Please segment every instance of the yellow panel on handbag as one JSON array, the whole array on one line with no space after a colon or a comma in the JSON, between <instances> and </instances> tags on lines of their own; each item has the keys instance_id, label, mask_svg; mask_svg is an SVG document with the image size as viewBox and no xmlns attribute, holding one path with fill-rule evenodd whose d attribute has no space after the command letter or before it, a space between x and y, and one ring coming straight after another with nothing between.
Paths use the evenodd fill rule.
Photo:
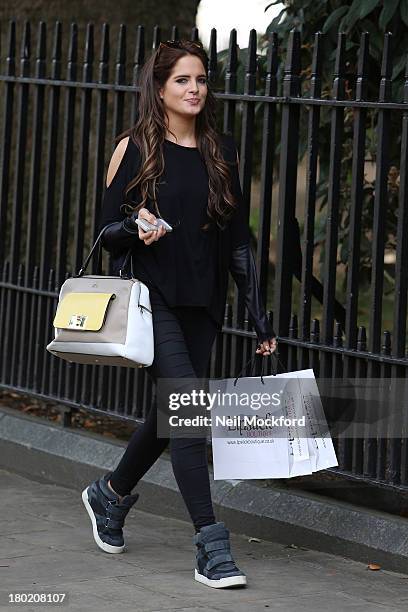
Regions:
<instances>
[{"instance_id":1,"label":"yellow panel on handbag","mask_svg":"<svg viewBox=\"0 0 408 612\"><path fill-rule=\"evenodd\" d=\"M64 329L86 331L99 331L104 323L110 301L116 297L114 293L68 293L62 300L58 307L53 323L54 327L60 329Z\"/></svg>"}]
</instances>

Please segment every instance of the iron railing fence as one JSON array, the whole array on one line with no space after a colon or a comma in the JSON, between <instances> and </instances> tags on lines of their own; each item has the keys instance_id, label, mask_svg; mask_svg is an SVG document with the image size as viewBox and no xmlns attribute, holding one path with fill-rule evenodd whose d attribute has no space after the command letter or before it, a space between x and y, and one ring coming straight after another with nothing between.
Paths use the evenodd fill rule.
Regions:
<instances>
[{"instance_id":1,"label":"iron railing fence","mask_svg":"<svg viewBox=\"0 0 408 612\"><path fill-rule=\"evenodd\" d=\"M408 76L402 102L391 100L392 62L389 33L385 37L378 101L365 100L368 36L362 36L354 99L345 96L345 35L339 34L331 98L321 97L321 33L315 36L313 62L306 94L301 74L300 33L291 32L286 58L281 59L276 34L270 34L263 80L259 87L256 31L250 31L242 91L238 91L238 59L235 29L231 36L221 90L215 29L209 47L209 79L214 85L220 109L218 118L220 130L233 133L239 145L241 185L248 212L257 211L256 256L263 298L273 286L273 324L279 335L280 359L288 370L312 367L320 377L405 377L408 360L406 354L408 211L407 206ZM24 24L17 56L17 27L11 22L0 77L1 126L0 153L0 386L71 406L101 410L127 418L143 419L152 401L153 389L143 370L72 365L52 357L44 348L53 335L51 323L62 281L76 271L96 236L107 159L115 136L134 122L137 107L139 73L145 59L144 28L139 25L130 38L124 25L120 27L114 56L110 53L109 24L99 32L99 57L95 59L94 28L88 24L79 59L78 26L71 25L68 38L63 38L61 23L53 25L51 54L46 45L47 26L41 22L36 33L36 53L31 52L29 23ZM364 438L336 443L340 473L391 486L407 487L407 448L405 438L393 439ZM217 377L234 376L255 350L256 340L242 303L236 296L226 307L224 330L217 337L208 374ZM359 310L359 277L361 229L367 140L367 118L370 112L376 117L375 191L371 237L371 291L367 324L362 325ZM400 147L395 263L395 297L392 329L383 329L385 222L389 184L391 122L398 114ZM314 266L318 192L320 121L323 112L331 114L331 131L323 265L320 279ZM342 147L347 137L352 144L347 273L347 288L339 299L337 282L343 273L338 263L339 219L342 183ZM302 129L306 134L305 158L306 176L304 193L299 194L299 147ZM251 195L254 167L259 173L259 198L256 203ZM353 133L345 134L344 112L353 112ZM160 29L155 27L153 49L161 40ZM314 304L321 303L320 317L313 317ZM193 28L190 39L198 39L198 29ZM300 236L296 216L300 217L303 230ZM274 185L279 183L276 207ZM170 37L179 36L175 26Z\"/></svg>"}]
</instances>

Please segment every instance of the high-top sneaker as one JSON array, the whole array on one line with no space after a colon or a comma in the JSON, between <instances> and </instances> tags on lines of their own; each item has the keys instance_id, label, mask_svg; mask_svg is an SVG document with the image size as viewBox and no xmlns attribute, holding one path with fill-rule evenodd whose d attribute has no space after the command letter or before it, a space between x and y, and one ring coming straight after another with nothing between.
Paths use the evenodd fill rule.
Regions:
<instances>
[{"instance_id":1,"label":"high-top sneaker","mask_svg":"<svg viewBox=\"0 0 408 612\"><path fill-rule=\"evenodd\" d=\"M234 586L243 586L247 584L246 575L238 569L230 553L230 548L229 531L225 526L223 522L218 522L201 528L199 532L194 536L193 540L197 547L195 576L195 580L214 588L222 588Z\"/></svg>"},{"instance_id":2,"label":"high-top sneaker","mask_svg":"<svg viewBox=\"0 0 408 612\"><path fill-rule=\"evenodd\" d=\"M110 553L122 553L125 549L122 527L123 528L125 518L131 508L138 499L139 494L129 495L124 496L120 502L119 497L108 487L108 481L111 475L110 473L97 480L96 480L83 490L82 495L83 502L92 522L93 534L96 544L104 551Z\"/></svg>"}]
</instances>

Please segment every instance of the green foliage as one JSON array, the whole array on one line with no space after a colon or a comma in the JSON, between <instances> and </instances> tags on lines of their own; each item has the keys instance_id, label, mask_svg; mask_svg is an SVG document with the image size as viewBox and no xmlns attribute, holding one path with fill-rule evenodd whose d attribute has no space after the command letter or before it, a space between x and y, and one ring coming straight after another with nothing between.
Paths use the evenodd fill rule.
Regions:
<instances>
[{"instance_id":1,"label":"green foliage","mask_svg":"<svg viewBox=\"0 0 408 612\"><path fill-rule=\"evenodd\" d=\"M301 82L303 98L309 95L314 38L315 32L322 32L322 98L331 98L333 82L333 74L339 30L347 34L345 73L345 89L348 100L355 97L358 56L361 34L368 31L370 37L367 71L367 99L373 101L378 100L384 39L385 32L392 32L392 100L398 102L403 101L404 74L407 58L406 42L408 38L408 0L285 0L281 2L266 3L265 11L276 4L283 4L283 8L271 21L265 34L258 41L261 52L258 58L260 75L265 74L267 43L271 31L278 34L281 61L278 74L280 84L290 31L295 29L301 32ZM346 109L344 115L344 136L341 169L341 191L338 263L347 266L351 181L352 145L354 118L354 110ZM391 113L391 130L389 140L390 173L388 179L388 205L385 232L387 249L395 249L397 219L401 134L401 112ZM331 137L331 110L322 107L319 134L319 182L317 187L318 201L315 238L315 244L320 247L320 255L324 254L325 228L325 208L327 201ZM375 191L375 177L365 177L361 245L361 288L368 287L370 283L373 214ZM366 161L374 168L377 158L377 128L378 112L370 109L366 115ZM307 121L306 110L303 106L300 124L299 161L307 153ZM239 49L240 66L245 66L248 49ZM255 141L261 141L257 134L262 131L262 121L256 121ZM275 167L279 165L279 131L277 141ZM243 72L238 78L238 91L243 91ZM261 79L257 87L258 93L263 93L264 84Z\"/></svg>"}]
</instances>

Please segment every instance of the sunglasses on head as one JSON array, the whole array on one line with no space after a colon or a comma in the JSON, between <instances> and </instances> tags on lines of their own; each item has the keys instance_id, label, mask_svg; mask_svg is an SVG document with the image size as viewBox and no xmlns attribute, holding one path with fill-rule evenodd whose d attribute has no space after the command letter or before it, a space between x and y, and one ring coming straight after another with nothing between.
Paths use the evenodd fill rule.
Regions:
<instances>
[{"instance_id":1,"label":"sunglasses on head","mask_svg":"<svg viewBox=\"0 0 408 612\"><path fill-rule=\"evenodd\" d=\"M160 44L158 50L158 55L163 47L174 48L185 48L187 44L183 41L179 40L169 40L164 42L160 42ZM203 46L201 42L192 41L188 41L188 44L191 45L195 46L198 48L203 49Z\"/></svg>"}]
</instances>

